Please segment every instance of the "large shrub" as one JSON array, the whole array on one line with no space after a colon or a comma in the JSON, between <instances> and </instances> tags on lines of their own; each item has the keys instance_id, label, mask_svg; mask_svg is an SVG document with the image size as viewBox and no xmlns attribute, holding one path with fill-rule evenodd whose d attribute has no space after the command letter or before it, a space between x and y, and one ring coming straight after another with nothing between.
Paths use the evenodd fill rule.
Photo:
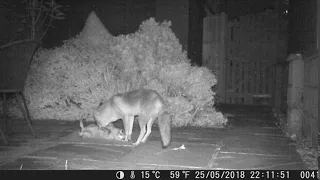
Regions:
<instances>
[{"instance_id":1,"label":"large shrub","mask_svg":"<svg viewBox=\"0 0 320 180\"><path fill-rule=\"evenodd\" d=\"M173 125L219 126L225 124L226 120L221 114L213 109L213 99L215 94L211 89L217 81L214 75L205 67L191 66L185 52L170 27L171 23L166 21L160 24L152 18L143 22L138 31L132 34L113 37L105 28L95 14L91 13L82 32L76 37L65 42L63 46L48 50L39 50L32 63L25 91L33 117L39 119L53 119L70 120L85 119L92 120L92 110L98 106L101 101L105 100L115 93L128 91L141 88L148 88L156 90L166 99L168 106L167 110L174 115Z\"/></svg>"},{"instance_id":2,"label":"large shrub","mask_svg":"<svg viewBox=\"0 0 320 180\"><path fill-rule=\"evenodd\" d=\"M105 99L111 95L109 91L104 87L105 85L102 80L102 75L109 59L115 58L109 47L112 45L114 37L108 32L94 13L91 13L86 23L84 30L76 37L66 41L61 47L57 47L53 49L42 49L38 51L33 60L30 69L26 84L25 93L29 102L29 105L32 116L37 119L55 119L66 120L91 119L92 109L100 103L101 99Z\"/></svg>"}]
</instances>

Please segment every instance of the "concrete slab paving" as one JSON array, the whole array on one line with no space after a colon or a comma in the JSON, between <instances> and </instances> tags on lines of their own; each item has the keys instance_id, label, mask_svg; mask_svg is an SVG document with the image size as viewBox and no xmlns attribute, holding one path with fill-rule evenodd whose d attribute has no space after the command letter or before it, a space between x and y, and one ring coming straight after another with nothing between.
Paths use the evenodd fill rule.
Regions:
<instances>
[{"instance_id":1,"label":"concrete slab paving","mask_svg":"<svg viewBox=\"0 0 320 180\"><path fill-rule=\"evenodd\" d=\"M217 168L218 167L222 169L239 169L239 167L244 170L251 170L255 169L260 170L262 169L267 170L265 169L272 170L291 170L304 169L306 168L304 164L301 160L302 159L297 158L277 156L254 154L229 153L221 152L220 152L218 157L216 161L216 166L213 166L213 168Z\"/></svg>"},{"instance_id":2,"label":"concrete slab paving","mask_svg":"<svg viewBox=\"0 0 320 180\"><path fill-rule=\"evenodd\" d=\"M172 144L166 149L161 149L161 140L159 131L157 127L154 128L147 142L137 147L133 147L130 142L123 142L99 139L87 139L78 137L77 133L79 126L79 122L49 121L33 121L34 129L39 137L34 140L26 126L21 126L13 123L16 127L12 128L13 132L9 137L10 146L4 146L0 144L0 169L46 169L59 170L66 169L70 170L75 169L120 169L127 170L148 169L152 170L159 169L177 170L192 169L307 169L299 156L291 140L284 135L280 129L276 127L270 116L268 109L262 108L247 108L233 106L229 107L219 107L224 114L229 114L229 125L225 128L221 129L207 128L192 128L188 127L180 128L173 128L172 133ZM139 127L135 123L132 138L135 141L139 133ZM115 126L122 128L122 121L117 121Z\"/></svg>"},{"instance_id":3,"label":"concrete slab paving","mask_svg":"<svg viewBox=\"0 0 320 180\"><path fill-rule=\"evenodd\" d=\"M44 157L38 158L40 157L31 157L33 156L27 157L29 156L25 157L21 156L23 157L18 158L14 161L8 163L4 165L1 165L0 168L2 170L47 170L54 166L56 164L60 162L62 160L56 159L58 158Z\"/></svg>"},{"instance_id":4,"label":"concrete slab paving","mask_svg":"<svg viewBox=\"0 0 320 180\"><path fill-rule=\"evenodd\" d=\"M207 167L210 160L212 156L216 151L217 147L210 145L193 144L183 143L185 149L179 149L182 144L180 143L172 142L171 146L167 149L162 149L159 142L154 141L150 141L138 147L128 155L120 159L120 161L125 162L132 162L138 164L144 164L157 165L160 167L170 167L170 169L181 168L186 168L203 169Z\"/></svg>"},{"instance_id":5,"label":"concrete slab paving","mask_svg":"<svg viewBox=\"0 0 320 180\"><path fill-rule=\"evenodd\" d=\"M59 145L42 150L31 154L32 156L45 157L56 157L59 159L66 159L79 158L88 159L99 160L112 161L116 159L120 156L131 150L129 150L124 147L110 146L88 145L66 144L59 144Z\"/></svg>"},{"instance_id":6,"label":"concrete slab paving","mask_svg":"<svg viewBox=\"0 0 320 180\"><path fill-rule=\"evenodd\" d=\"M33 147L27 146L23 147L5 146L0 146L0 167L5 164L12 161L13 160L17 158L22 155L26 154L31 153L47 146L42 146Z\"/></svg>"}]
</instances>

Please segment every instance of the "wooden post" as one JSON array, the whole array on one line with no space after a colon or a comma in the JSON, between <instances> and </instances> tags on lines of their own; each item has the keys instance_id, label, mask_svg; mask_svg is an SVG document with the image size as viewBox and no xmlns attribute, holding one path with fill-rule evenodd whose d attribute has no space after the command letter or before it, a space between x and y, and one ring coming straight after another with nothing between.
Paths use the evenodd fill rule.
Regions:
<instances>
[{"instance_id":1,"label":"wooden post","mask_svg":"<svg viewBox=\"0 0 320 180\"><path fill-rule=\"evenodd\" d=\"M279 113L281 110L282 91L282 84L284 83L283 78L284 74L282 73L283 71L284 65L279 62L274 65L274 71L273 75L274 79L273 94L273 102L272 104L274 108L275 112Z\"/></svg>"},{"instance_id":2,"label":"wooden post","mask_svg":"<svg viewBox=\"0 0 320 180\"><path fill-rule=\"evenodd\" d=\"M227 46L226 41L227 43L227 32L228 28L227 26L228 20L227 16L223 11L221 14L221 22L220 37L221 35L220 44L220 66L220 76L221 84L218 90L218 91L221 95L222 99L221 100L222 103L226 103L226 89L227 91L226 82L226 62Z\"/></svg>"}]
</instances>

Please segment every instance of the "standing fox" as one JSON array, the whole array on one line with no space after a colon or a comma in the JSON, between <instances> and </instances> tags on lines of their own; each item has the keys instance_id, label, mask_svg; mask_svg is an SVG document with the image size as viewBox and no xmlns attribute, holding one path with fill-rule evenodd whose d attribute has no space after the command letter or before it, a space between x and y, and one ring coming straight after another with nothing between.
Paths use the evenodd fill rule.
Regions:
<instances>
[{"instance_id":1,"label":"standing fox","mask_svg":"<svg viewBox=\"0 0 320 180\"><path fill-rule=\"evenodd\" d=\"M140 128L140 133L137 141L132 145L137 146L141 143L145 143L149 135L150 135L152 126L156 118L158 118L158 124L162 141L162 147L164 148L168 147L171 141L171 116L165 110L165 104L163 99L156 91L148 89L142 89L138 90L132 91L125 93L117 94L111 97L94 112L94 118L97 124L101 128L106 127L110 123L122 118L125 132L125 141L131 140L132 131L134 119L134 116L138 115L138 120Z\"/></svg>"}]
</instances>

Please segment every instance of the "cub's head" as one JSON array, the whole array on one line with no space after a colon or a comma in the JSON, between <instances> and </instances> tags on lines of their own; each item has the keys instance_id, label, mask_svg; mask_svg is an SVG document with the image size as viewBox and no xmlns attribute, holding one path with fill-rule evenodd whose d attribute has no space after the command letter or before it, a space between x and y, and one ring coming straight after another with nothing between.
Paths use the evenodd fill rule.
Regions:
<instances>
[{"instance_id":1,"label":"cub's head","mask_svg":"<svg viewBox=\"0 0 320 180\"><path fill-rule=\"evenodd\" d=\"M117 128L113 130L111 130L110 136L114 138L114 140L121 141L123 141L125 138L125 134L123 129L119 129Z\"/></svg>"},{"instance_id":2,"label":"cub's head","mask_svg":"<svg viewBox=\"0 0 320 180\"><path fill-rule=\"evenodd\" d=\"M123 129L121 129L114 127L112 123L111 123L105 127L98 128L100 133L100 137L104 138L105 139L112 139L118 141L123 141L125 138L125 134Z\"/></svg>"},{"instance_id":3,"label":"cub's head","mask_svg":"<svg viewBox=\"0 0 320 180\"><path fill-rule=\"evenodd\" d=\"M91 124L85 127L84 126L82 121L80 121L80 126L81 130L78 131L78 135L83 138L93 138L99 136L100 131L99 130L98 126L97 126L93 124ZM109 132L110 134L110 130L108 130ZM106 133L108 132L104 132L102 133Z\"/></svg>"}]
</instances>

